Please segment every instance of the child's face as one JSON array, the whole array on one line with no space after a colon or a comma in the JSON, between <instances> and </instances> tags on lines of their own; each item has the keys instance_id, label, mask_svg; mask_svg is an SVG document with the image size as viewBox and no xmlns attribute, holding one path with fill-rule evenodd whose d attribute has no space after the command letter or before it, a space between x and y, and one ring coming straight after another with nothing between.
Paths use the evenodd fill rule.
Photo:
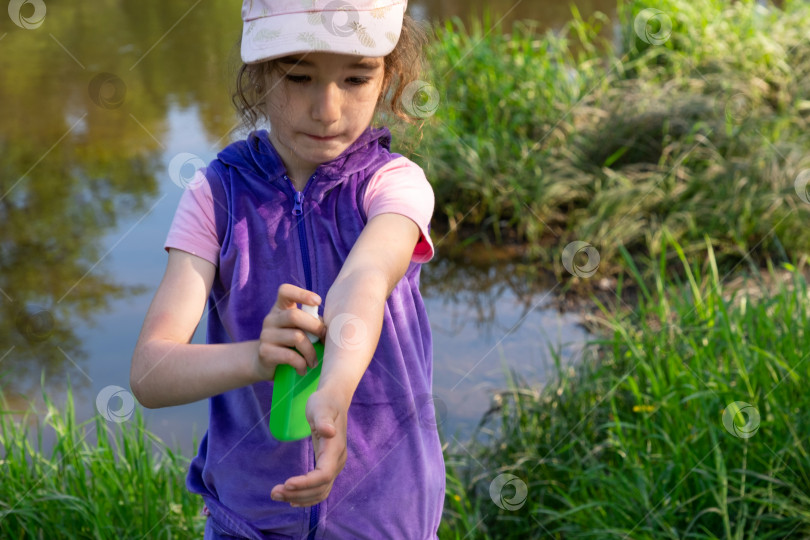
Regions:
<instances>
[{"instance_id":1,"label":"child's face","mask_svg":"<svg viewBox=\"0 0 810 540\"><path fill-rule=\"evenodd\" d=\"M286 166L289 174L309 177L318 165L338 157L370 124L381 92L384 75L384 59L325 53L310 53L305 55L295 55L277 60L277 69L271 69L266 76L266 86L269 90L266 101L266 109L271 126L270 137Z\"/></svg>"}]
</instances>

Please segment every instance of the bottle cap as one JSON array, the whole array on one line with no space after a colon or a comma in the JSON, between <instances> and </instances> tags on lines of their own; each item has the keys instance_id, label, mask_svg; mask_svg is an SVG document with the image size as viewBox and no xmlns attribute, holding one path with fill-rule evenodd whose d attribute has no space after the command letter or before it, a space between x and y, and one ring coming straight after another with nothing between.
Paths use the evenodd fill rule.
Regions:
<instances>
[{"instance_id":1,"label":"bottle cap","mask_svg":"<svg viewBox=\"0 0 810 540\"><path fill-rule=\"evenodd\" d=\"M318 306L302 304L301 310L319 320L318 310ZM319 341L319 337L309 332L306 332L307 337L310 339L311 343L315 343Z\"/></svg>"}]
</instances>

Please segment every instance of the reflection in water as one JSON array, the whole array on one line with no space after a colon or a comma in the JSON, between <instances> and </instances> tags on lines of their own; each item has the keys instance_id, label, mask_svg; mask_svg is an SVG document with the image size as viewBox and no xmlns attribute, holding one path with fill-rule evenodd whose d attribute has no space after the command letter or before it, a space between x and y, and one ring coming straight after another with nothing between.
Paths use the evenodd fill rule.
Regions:
<instances>
[{"instance_id":1,"label":"reflection in water","mask_svg":"<svg viewBox=\"0 0 810 540\"><path fill-rule=\"evenodd\" d=\"M166 222L175 206L163 204L167 165L178 152L210 153L212 149L193 142L202 138L222 148L236 124L228 93L239 55L235 45L242 28L238 10L230 0L204 2L106 3L51 3L41 25L31 29L21 28L0 12L0 243L0 387L22 394L37 395L43 368L48 391L62 392L67 374L75 387L100 381L114 370L113 382L122 385L128 381L128 357L157 279L142 277L166 262L160 247L166 228L153 233L135 248L122 240L139 236L158 212ZM479 400L481 381L502 381L500 358L526 369L538 362L547 345L542 335L552 323L537 305L539 290L514 267L454 263L440 257L424 269L423 290L436 326L437 393L451 415L478 414L467 402ZM558 28L568 19L571 10L556 2L411 1L412 15L436 21L489 8L494 19L509 11L506 21L524 18L540 19L542 28ZM183 407L156 412L159 434L179 432L178 427L206 423L196 407L192 419ZM123 276L104 269L125 250L138 251L126 270L141 275L133 282L150 288L145 294ZM171 111L194 110L201 125L172 125ZM585 17L595 9L613 11L612 2L577 2ZM97 350L115 348L115 362ZM93 411L95 396L88 396L84 411ZM174 136L182 140L180 145L167 142ZM92 321L102 330L87 331ZM184 453L194 450L186 443Z\"/></svg>"},{"instance_id":2,"label":"reflection in water","mask_svg":"<svg viewBox=\"0 0 810 540\"><path fill-rule=\"evenodd\" d=\"M437 412L447 411L445 418L439 419L443 440L452 442L468 440L498 391L506 388L510 379L519 379L533 385L541 384L555 375L556 359L562 367L578 360L588 336L576 313L560 314L552 306L555 286L530 278L532 271L503 260L494 262L476 261L475 253L461 257L445 258L441 256L423 268L422 288L434 337L434 390Z\"/></svg>"},{"instance_id":3,"label":"reflection in water","mask_svg":"<svg viewBox=\"0 0 810 540\"><path fill-rule=\"evenodd\" d=\"M103 235L116 227L120 219L143 210L155 187L153 174L155 154L146 152L141 155L112 148L103 141L84 138L81 134L69 135L55 145L44 128L41 133L31 129L32 122L4 122L0 135L0 311L0 355L4 355L0 384L24 391L21 381L38 382L42 368L50 382L63 378L66 363L79 364L83 356L80 344L72 331L78 318L85 319L105 308L111 300L131 292L95 267L104 259L99 243ZM29 98L28 102L18 101L18 108L28 108L33 120L40 100ZM93 122L104 121L104 117L85 113L87 131L94 128ZM0 88L0 104L15 101L5 95L7 87ZM63 123L60 127L67 132L70 128ZM36 96L32 88L27 95Z\"/></svg>"},{"instance_id":4,"label":"reflection in water","mask_svg":"<svg viewBox=\"0 0 810 540\"><path fill-rule=\"evenodd\" d=\"M523 267L505 257L505 250L477 245L470 248L470 253L437 252L435 260L423 268L421 288L424 297L442 299L445 303L466 307L459 320L453 323L458 326L472 321L478 331L488 334L508 330L498 326L496 322L497 306L506 293L513 298L520 317L539 307L538 301L551 284L538 278L536 269Z\"/></svg>"},{"instance_id":5,"label":"reflection in water","mask_svg":"<svg viewBox=\"0 0 810 540\"><path fill-rule=\"evenodd\" d=\"M517 20L532 20L538 21L540 29L556 29L561 27L571 19L571 4L575 4L582 15L586 17L597 11L610 15L616 11L616 0L580 0L571 3L552 0L470 0L410 0L408 9L410 14L419 20L436 21L443 21L453 17L459 17L466 23L473 19L480 19L489 14L493 22L501 22L508 25Z\"/></svg>"},{"instance_id":6,"label":"reflection in water","mask_svg":"<svg viewBox=\"0 0 810 540\"><path fill-rule=\"evenodd\" d=\"M105 254L100 240L130 218L139 218L151 209L157 189L155 176L161 163L167 110L172 103L228 103L225 85L204 83L224 66L221 58L210 56L211 51L228 51L235 41L233 32L223 32L213 13L189 14L190 27L206 39L189 39L180 32L162 39L166 21L178 20L187 8L177 2L148 6L115 3L102 5L80 3L49 10L42 24L27 29L15 25L4 13L0 18L0 119L0 283L0 385L27 394L37 386L43 369L49 387L63 388L65 370L75 365L80 371L85 355L73 329L105 309L115 299L134 292L102 271ZM200 107L202 121L210 132L227 133L232 115L211 113L211 107ZM220 12L230 12L229 2L216 2Z\"/></svg>"}]
</instances>

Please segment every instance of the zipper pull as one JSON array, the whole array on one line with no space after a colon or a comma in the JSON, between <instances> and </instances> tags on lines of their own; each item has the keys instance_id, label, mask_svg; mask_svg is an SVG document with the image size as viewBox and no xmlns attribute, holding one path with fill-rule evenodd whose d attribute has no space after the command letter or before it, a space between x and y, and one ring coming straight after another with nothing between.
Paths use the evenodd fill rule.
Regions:
<instances>
[{"instance_id":1,"label":"zipper pull","mask_svg":"<svg viewBox=\"0 0 810 540\"><path fill-rule=\"evenodd\" d=\"M303 211L302 207L304 198L304 193L296 191L295 196L295 202L294 207L292 211L292 215L297 216L302 215Z\"/></svg>"}]
</instances>

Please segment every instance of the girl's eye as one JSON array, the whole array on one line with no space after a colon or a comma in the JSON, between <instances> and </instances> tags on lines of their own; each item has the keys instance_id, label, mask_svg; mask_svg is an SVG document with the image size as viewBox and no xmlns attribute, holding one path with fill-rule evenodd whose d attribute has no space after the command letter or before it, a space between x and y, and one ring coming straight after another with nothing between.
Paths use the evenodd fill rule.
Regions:
<instances>
[{"instance_id":1,"label":"girl's eye","mask_svg":"<svg viewBox=\"0 0 810 540\"><path fill-rule=\"evenodd\" d=\"M357 86L365 84L369 82L369 78L367 77L351 77L347 79L347 82L352 85L357 85Z\"/></svg>"},{"instance_id":2,"label":"girl's eye","mask_svg":"<svg viewBox=\"0 0 810 540\"><path fill-rule=\"evenodd\" d=\"M287 80L293 83L299 83L299 84L307 82L310 80L309 76L305 75L293 75L289 74L285 76Z\"/></svg>"}]
</instances>

